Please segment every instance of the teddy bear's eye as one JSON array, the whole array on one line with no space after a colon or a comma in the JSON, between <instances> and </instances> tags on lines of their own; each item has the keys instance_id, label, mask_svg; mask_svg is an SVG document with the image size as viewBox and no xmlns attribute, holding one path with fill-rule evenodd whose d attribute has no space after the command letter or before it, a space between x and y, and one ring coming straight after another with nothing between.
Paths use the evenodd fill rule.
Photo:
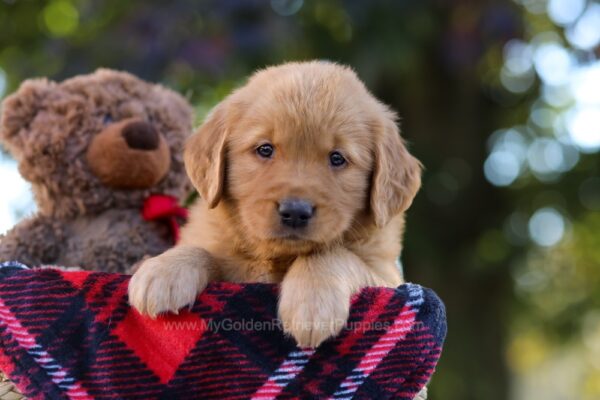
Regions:
<instances>
[{"instance_id":1,"label":"teddy bear's eye","mask_svg":"<svg viewBox=\"0 0 600 400\"><path fill-rule=\"evenodd\" d=\"M103 118L103 124L106 125L110 124L110 123L114 122L113 118L111 114L105 114Z\"/></svg>"}]
</instances>

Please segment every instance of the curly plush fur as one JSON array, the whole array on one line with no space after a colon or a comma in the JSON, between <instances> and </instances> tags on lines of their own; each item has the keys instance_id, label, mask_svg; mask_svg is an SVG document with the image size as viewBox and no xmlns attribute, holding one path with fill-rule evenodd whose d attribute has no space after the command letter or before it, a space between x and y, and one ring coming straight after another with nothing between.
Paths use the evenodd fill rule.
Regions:
<instances>
[{"instance_id":1,"label":"curly plush fur","mask_svg":"<svg viewBox=\"0 0 600 400\"><path fill-rule=\"evenodd\" d=\"M192 108L181 96L161 86L145 82L127 73L101 69L92 74L79 76L58 83L43 79L29 80L3 102L0 129L0 140L18 161L21 174L30 182L38 208L37 214L21 222L0 239L0 260L15 259L31 265L54 264L115 272L126 272L131 265L147 256L159 254L173 244L168 229L160 223L143 221L140 212L143 202L153 192L182 198L190 188L184 169L182 157L183 143L192 130ZM110 170L110 162L115 163L114 173L127 178L126 185L107 185L106 175L100 178L91 166L92 161L89 149L94 139L111 134L105 154L95 151L104 158L94 163ZM162 159L160 172L147 165L153 153ZM161 149L148 150L148 136L154 135ZM135 184L130 178L137 173L141 184ZM125 133L126 129L132 130L132 141ZM149 181L147 174L159 173ZM115 126L122 130L115 133Z\"/></svg>"}]
</instances>

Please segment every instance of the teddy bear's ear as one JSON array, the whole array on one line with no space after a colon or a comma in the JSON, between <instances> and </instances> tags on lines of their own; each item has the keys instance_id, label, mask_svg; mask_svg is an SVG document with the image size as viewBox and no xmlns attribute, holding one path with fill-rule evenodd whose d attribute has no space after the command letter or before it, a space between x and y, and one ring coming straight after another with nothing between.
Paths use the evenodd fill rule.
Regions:
<instances>
[{"instance_id":1,"label":"teddy bear's ear","mask_svg":"<svg viewBox=\"0 0 600 400\"><path fill-rule=\"evenodd\" d=\"M53 87L55 83L44 78L32 79L23 82L18 90L3 101L1 106L0 123L0 143L3 145L15 156L19 155L24 144L24 140L27 134L29 125L41 108Z\"/></svg>"}]
</instances>

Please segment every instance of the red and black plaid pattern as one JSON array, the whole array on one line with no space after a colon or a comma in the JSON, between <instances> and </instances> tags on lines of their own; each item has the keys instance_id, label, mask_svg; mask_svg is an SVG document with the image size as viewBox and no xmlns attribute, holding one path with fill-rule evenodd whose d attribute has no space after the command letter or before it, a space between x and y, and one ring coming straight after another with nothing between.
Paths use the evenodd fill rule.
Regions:
<instances>
[{"instance_id":1,"label":"red and black plaid pattern","mask_svg":"<svg viewBox=\"0 0 600 400\"><path fill-rule=\"evenodd\" d=\"M0 272L0 367L26 395L32 398L71 399L107 398L156 399L279 399L302 398L360 399L412 399L429 380L440 355L446 329L444 305L432 291L413 284L402 285L396 289L369 288L354 297L348 325L338 337L327 341L315 350L298 348L293 340L283 334L276 318L277 285L212 283L200 296L191 310L153 320L142 316L127 305L128 275L83 272L66 272L54 269L30 270L8 263Z\"/></svg>"}]
</instances>

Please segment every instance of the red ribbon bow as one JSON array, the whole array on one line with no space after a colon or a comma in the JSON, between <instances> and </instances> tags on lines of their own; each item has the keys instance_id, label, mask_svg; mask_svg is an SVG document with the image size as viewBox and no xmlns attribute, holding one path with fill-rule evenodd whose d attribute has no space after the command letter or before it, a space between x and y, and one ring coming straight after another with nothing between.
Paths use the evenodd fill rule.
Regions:
<instances>
[{"instance_id":1,"label":"red ribbon bow","mask_svg":"<svg viewBox=\"0 0 600 400\"><path fill-rule=\"evenodd\" d=\"M170 195L154 194L148 197L144 202L142 210L142 216L146 221L165 220L170 224L171 232L176 244L178 242L180 235L180 228L178 220L179 219L187 220L189 210L179 205L178 199Z\"/></svg>"}]
</instances>

